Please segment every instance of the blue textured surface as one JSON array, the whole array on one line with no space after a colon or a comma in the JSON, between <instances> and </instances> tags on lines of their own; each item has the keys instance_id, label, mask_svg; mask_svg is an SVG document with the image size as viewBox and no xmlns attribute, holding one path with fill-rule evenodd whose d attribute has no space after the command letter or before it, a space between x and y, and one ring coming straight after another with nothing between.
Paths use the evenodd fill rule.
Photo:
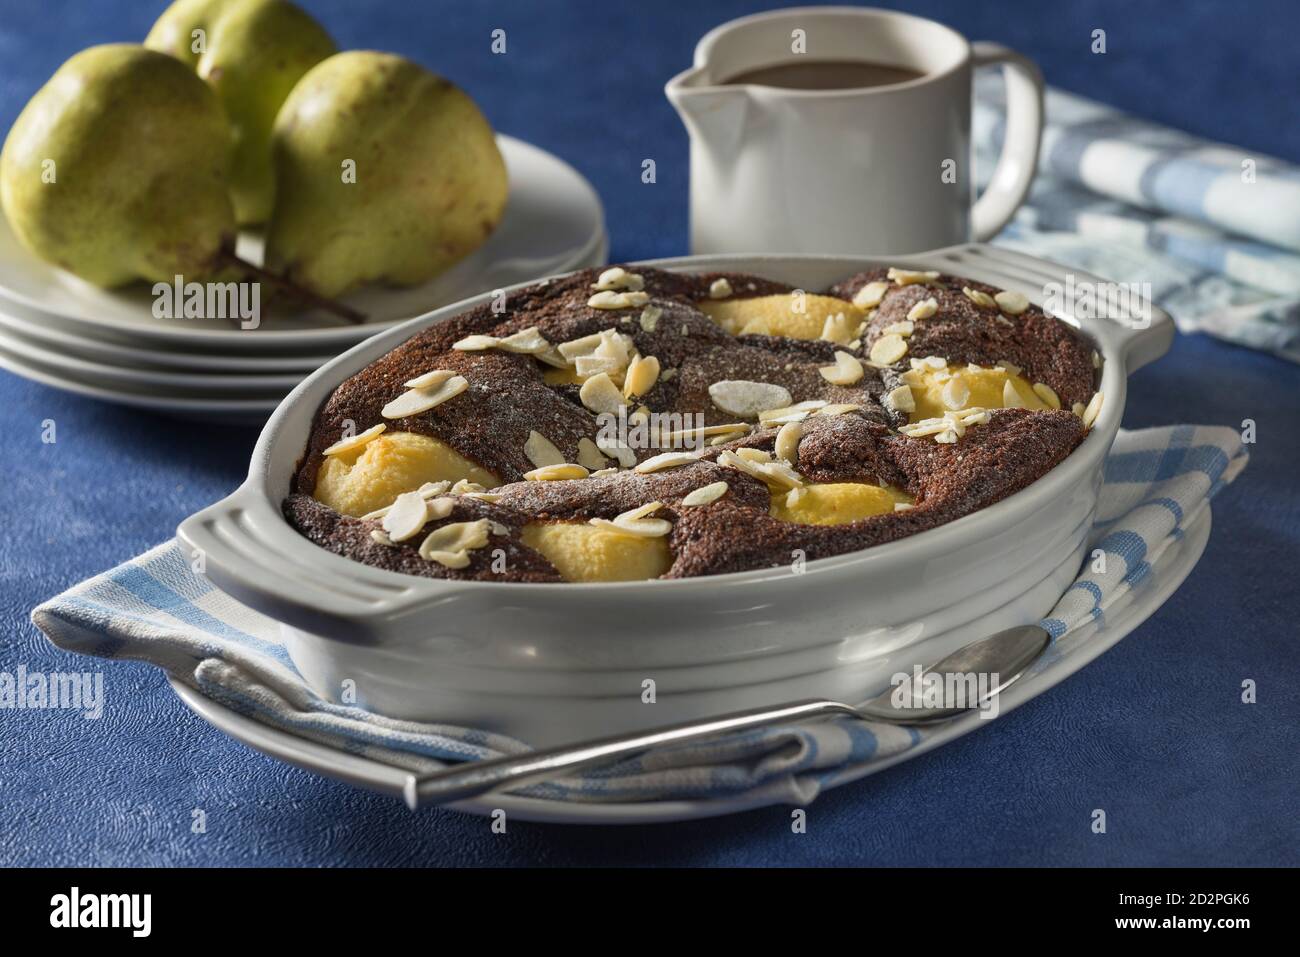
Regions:
<instances>
[{"instance_id":1,"label":"blue textured surface","mask_svg":"<svg viewBox=\"0 0 1300 957\"><path fill-rule=\"evenodd\" d=\"M1170 355L1133 378L1126 425L1257 422L1259 440L1245 475L1216 501L1214 534L1198 569L1160 613L1082 673L979 733L864 782L828 793L810 808L807 835L791 835L787 808L664 828L603 829L511 824L507 835L491 835L485 820L437 811L411 816L397 803L265 759L207 726L175 700L159 673L142 665L109 665L105 716L90 722L68 712L0 711L0 864L821 864L1296 864L1299 833L1300 721L1296 571L1300 540L1295 419L1300 371L1287 363L1196 336L1179 339ZM498 128L559 152L592 179L606 203L615 259L685 252L685 137L660 91L664 79L689 63L694 40L711 25L761 5L738 2L599 4L377 3L305 0L343 46L394 49L449 74L477 97ZM80 399L0 373L0 496L4 518L0 546L0 671L73 669L86 663L53 650L26 620L32 604L167 537L179 519L233 489L245 470L255 430L196 427ZM1285 104L1300 88L1295 3L981 3L929 0L906 7L947 21L973 37L1000 40L1038 59L1050 82L1196 132L1300 161L1300 132ZM162 3L48 0L39 6L0 1L0 129L64 58L88 44L141 37ZM490 56L487 36L497 26L508 30L508 56ZM1098 26L1108 31L1109 54L1090 55L1087 38ZM640 184L640 161L657 158L659 183ZM1109 833L1095 836L1089 828L1092 809L1106 809ZM1241 682L1258 681L1259 704L1240 703ZM207 811L207 834L189 831L194 808ZM57 421L58 443L39 441L44 419Z\"/></svg>"}]
</instances>

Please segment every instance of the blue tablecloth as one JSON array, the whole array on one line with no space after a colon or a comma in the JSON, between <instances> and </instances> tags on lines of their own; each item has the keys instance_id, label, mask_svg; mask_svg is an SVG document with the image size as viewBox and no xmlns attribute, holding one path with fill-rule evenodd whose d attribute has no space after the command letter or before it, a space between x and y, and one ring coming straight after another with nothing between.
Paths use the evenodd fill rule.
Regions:
<instances>
[{"instance_id":1,"label":"blue tablecloth","mask_svg":"<svg viewBox=\"0 0 1300 957\"><path fill-rule=\"evenodd\" d=\"M864 782L828 793L810 807L807 834L792 834L786 807L663 829L568 828L511 823L507 835L493 835L486 821L443 812L407 813L400 804L270 761L212 729L184 708L154 669L126 663L106 669L108 708L97 722L68 711L0 711L0 864L308 865L331 864L1296 864L1300 831L1300 666L1297 662L1300 489L1295 422L1300 371L1282 360L1190 335L1133 380L1125 425L1256 422L1251 467L1215 504L1215 531L1198 569L1160 613L1083 672L979 733ZM688 64L695 39L710 26L761 4L380 3L304 0L344 46L394 49L449 74L477 97L498 128L559 152L592 179L606 203L614 259L635 259L686 251L686 140L660 89L665 78ZM26 619L33 604L166 538L180 519L232 489L242 478L256 430L198 427L70 396L0 373L0 615L0 671L72 669L82 662L52 649ZM1045 5L930 0L906 5L978 37L1002 40L1042 62L1049 82L1191 131L1300 161L1300 128L1289 121L1284 93L1297 90L1294 4L1189 2L1162 9L1114 0ZM161 3L50 0L39 7L0 0L0 128L7 128L27 98L69 54L91 43L142 37ZM507 56L489 53L490 31L507 30ZM1108 54L1089 53L1090 33L1107 29ZM640 183L641 160L657 159L658 183ZM1096 807L1107 811L1107 834L1089 829ZM1258 685L1258 704L1240 701L1246 678ZM57 443L41 443L44 420L56 422ZM195 809L206 813L206 833L190 829Z\"/></svg>"}]
</instances>

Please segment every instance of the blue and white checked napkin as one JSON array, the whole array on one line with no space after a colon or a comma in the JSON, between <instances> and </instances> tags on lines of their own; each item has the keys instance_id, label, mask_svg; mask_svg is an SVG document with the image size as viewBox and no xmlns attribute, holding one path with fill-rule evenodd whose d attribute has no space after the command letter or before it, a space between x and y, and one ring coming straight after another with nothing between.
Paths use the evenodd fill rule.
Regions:
<instances>
[{"instance_id":1,"label":"blue and white checked napkin","mask_svg":"<svg viewBox=\"0 0 1300 957\"><path fill-rule=\"evenodd\" d=\"M1200 331L1300 362L1300 167L1252 151L1210 142L1120 113L1113 108L1051 88L1046 94L1046 120L1038 176L1025 204L997 242L1083 269L1114 281L1150 283L1152 299L1169 311L1183 332ZM978 76L973 125L977 178L990 176L1006 128L1003 87L992 72Z\"/></svg>"},{"instance_id":2,"label":"blue and white checked napkin","mask_svg":"<svg viewBox=\"0 0 1300 957\"><path fill-rule=\"evenodd\" d=\"M321 700L305 684L290 662L274 621L235 602L191 571L188 560L175 543L167 543L73 588L33 610L33 622L60 648L106 658L143 660L152 663L230 709L296 735L410 770L527 750L524 743L483 730L401 721ZM807 804L828 780L923 744L930 732L844 719L835 721L746 732L708 742L660 750L570 779L531 787L520 793L560 800L611 802L732 796ZM1107 552L1106 573L1094 574L1091 560L1044 623L1061 649L1075 627L1102 617L1107 607L1148 575L1152 564L1248 461L1238 433L1226 427L1181 426L1120 433L1107 462L1093 547Z\"/></svg>"}]
</instances>

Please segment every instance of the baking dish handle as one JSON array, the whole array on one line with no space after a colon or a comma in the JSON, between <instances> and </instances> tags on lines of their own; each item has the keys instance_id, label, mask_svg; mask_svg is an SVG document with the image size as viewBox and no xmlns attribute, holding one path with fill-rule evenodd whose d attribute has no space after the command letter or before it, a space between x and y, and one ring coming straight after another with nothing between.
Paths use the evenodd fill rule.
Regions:
<instances>
[{"instance_id":1,"label":"baking dish handle","mask_svg":"<svg viewBox=\"0 0 1300 957\"><path fill-rule=\"evenodd\" d=\"M957 274L971 269L988 282L1010 288L1039 289L1044 307L1057 314L1069 317L1095 317L1089 328L1105 346L1108 353L1122 359L1126 372L1130 373L1164 355L1172 344L1175 333L1172 317L1150 301L1144 290L1131 284L1109 281L1089 273L1000 246L976 243L953 247L925 256L925 262Z\"/></svg>"},{"instance_id":2,"label":"baking dish handle","mask_svg":"<svg viewBox=\"0 0 1300 957\"><path fill-rule=\"evenodd\" d=\"M1126 374L1130 374L1161 357L1170 349L1175 333L1175 326L1170 315L1128 284L1105 280L1092 274L1071 270L1058 285L1061 291L1060 308L1052 310L1081 322L1085 319L1093 320L1088 328L1111 354L1120 358Z\"/></svg>"},{"instance_id":3,"label":"baking dish handle","mask_svg":"<svg viewBox=\"0 0 1300 957\"><path fill-rule=\"evenodd\" d=\"M177 530L177 539L190 556L192 567L222 591L254 609L276 619L315 633L345 640L364 640L378 621L396 619L418 602L428 602L430 582L413 577L408 584L399 576L323 552L288 529L283 517L260 491L247 485L182 522ZM337 571L330 568L332 559L347 564ZM314 555L301 554L302 545L314 549Z\"/></svg>"},{"instance_id":4,"label":"baking dish handle","mask_svg":"<svg viewBox=\"0 0 1300 957\"><path fill-rule=\"evenodd\" d=\"M1145 308L1150 312L1144 324L1131 326L1116 325L1116 336L1120 343L1126 371L1131 373L1163 356L1170 348L1175 336L1175 326L1172 317L1165 311L1149 302Z\"/></svg>"}]
</instances>

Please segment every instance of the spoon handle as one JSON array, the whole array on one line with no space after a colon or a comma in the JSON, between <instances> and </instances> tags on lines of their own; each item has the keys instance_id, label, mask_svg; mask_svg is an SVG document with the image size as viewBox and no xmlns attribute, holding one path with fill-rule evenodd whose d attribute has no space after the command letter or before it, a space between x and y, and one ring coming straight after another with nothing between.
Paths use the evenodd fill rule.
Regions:
<instances>
[{"instance_id":1,"label":"spoon handle","mask_svg":"<svg viewBox=\"0 0 1300 957\"><path fill-rule=\"evenodd\" d=\"M890 702L888 693L860 708L827 699L812 699L734 712L634 733L620 735L518 755L461 764L427 773L407 775L403 790L406 802L413 811L423 803L447 804L503 788L513 788L628 757L658 746L696 741L721 734L804 719L843 715L898 724L930 723L955 717L972 707L973 703L936 709L898 710ZM969 644L929 669L941 672L1005 674L991 694L995 694L1014 681L1050 642L1050 636L1039 626L1020 626Z\"/></svg>"},{"instance_id":2,"label":"spoon handle","mask_svg":"<svg viewBox=\"0 0 1300 957\"><path fill-rule=\"evenodd\" d=\"M620 735L518 755L465 763L426 773L408 775L403 789L406 802L413 811L423 804L447 804L507 787L513 788L614 761L663 745L690 742L730 732L762 727L783 722L835 715L857 716L857 711L846 704L828 700L812 699L773 706L734 712L706 719L686 722L637 733Z\"/></svg>"}]
</instances>

